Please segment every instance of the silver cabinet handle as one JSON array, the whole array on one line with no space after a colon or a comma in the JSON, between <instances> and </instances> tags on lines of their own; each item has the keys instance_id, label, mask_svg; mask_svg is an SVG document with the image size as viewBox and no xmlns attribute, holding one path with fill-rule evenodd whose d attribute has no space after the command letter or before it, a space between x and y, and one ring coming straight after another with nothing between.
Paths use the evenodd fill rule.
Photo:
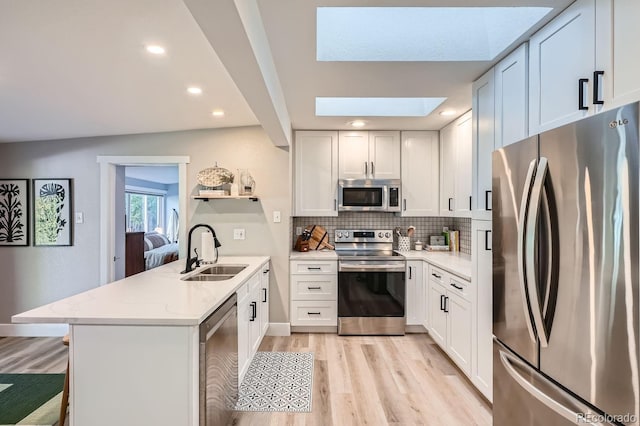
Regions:
<instances>
[{"instance_id":1,"label":"silver cabinet handle","mask_svg":"<svg viewBox=\"0 0 640 426\"><path fill-rule=\"evenodd\" d=\"M365 178L367 177L368 173L368 164L365 160L364 165L365 172L364 175L365 173Z\"/></svg>"},{"instance_id":2,"label":"silver cabinet handle","mask_svg":"<svg viewBox=\"0 0 640 426\"><path fill-rule=\"evenodd\" d=\"M337 201L338 200L334 199L334 211L337 211Z\"/></svg>"},{"instance_id":3,"label":"silver cabinet handle","mask_svg":"<svg viewBox=\"0 0 640 426\"><path fill-rule=\"evenodd\" d=\"M610 423L592 422L588 421L584 416L588 413L594 413L591 409L583 404L538 373L531 370L526 364L500 349L499 354L500 360L506 371L524 390L550 409L567 420L576 425L588 425L601 426L610 425ZM532 374L534 382L544 384L545 391L541 390L519 373L518 369L527 371L527 375ZM555 399L550 393L557 394L564 403L562 403ZM568 407L565 402L570 402L573 407Z\"/></svg>"},{"instance_id":4,"label":"silver cabinet handle","mask_svg":"<svg viewBox=\"0 0 640 426\"><path fill-rule=\"evenodd\" d=\"M534 331L528 299L528 295L526 283L525 268L525 250L526 238L525 229L527 222L527 207L529 202L531 191L531 186L536 167L536 160L532 160L529 165L520 207L518 223L518 234L517 238L518 248L517 252L518 266L518 274L523 306L525 321L530 337L533 342L537 342Z\"/></svg>"},{"instance_id":5,"label":"silver cabinet handle","mask_svg":"<svg viewBox=\"0 0 640 426\"><path fill-rule=\"evenodd\" d=\"M539 338L542 347L547 347L549 336L542 317L542 305L536 279L536 260L535 258L536 232L541 206L544 187L544 183L548 170L548 160L544 157L540 157L532 188L530 202L529 202L526 227L526 235L531 236L532 241L525 244L526 282L530 304L531 312L533 316L536 332Z\"/></svg>"},{"instance_id":6,"label":"silver cabinet handle","mask_svg":"<svg viewBox=\"0 0 640 426\"><path fill-rule=\"evenodd\" d=\"M403 200L403 210L406 211L407 209L407 202L406 198L404 199Z\"/></svg>"}]
</instances>

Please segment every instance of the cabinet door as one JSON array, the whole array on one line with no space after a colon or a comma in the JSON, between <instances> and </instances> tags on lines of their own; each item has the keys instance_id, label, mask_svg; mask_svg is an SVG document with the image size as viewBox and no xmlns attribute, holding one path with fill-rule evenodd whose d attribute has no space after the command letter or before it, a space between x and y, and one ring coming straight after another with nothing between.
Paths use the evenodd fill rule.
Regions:
<instances>
[{"instance_id":1,"label":"cabinet door","mask_svg":"<svg viewBox=\"0 0 640 426\"><path fill-rule=\"evenodd\" d=\"M471 303L449 290L446 296L445 311L448 311L447 338L447 352L453 361L468 375L471 373L472 317Z\"/></svg>"},{"instance_id":2,"label":"cabinet door","mask_svg":"<svg viewBox=\"0 0 640 426\"><path fill-rule=\"evenodd\" d=\"M250 305L251 315L249 319L250 324L249 325L250 331L249 335L250 343L250 359L256 353L261 342L261 326L260 321L263 308L261 302L261 287L259 284L254 287L250 294Z\"/></svg>"},{"instance_id":3,"label":"cabinet door","mask_svg":"<svg viewBox=\"0 0 640 426\"><path fill-rule=\"evenodd\" d=\"M260 302L259 302L261 306L260 310L260 314L261 338L267 333L269 326L269 295L270 291L269 287L270 277L270 270L269 263L266 263L262 269Z\"/></svg>"},{"instance_id":4,"label":"cabinet door","mask_svg":"<svg viewBox=\"0 0 640 426\"><path fill-rule=\"evenodd\" d=\"M445 351L447 347L446 343L447 333L447 314L444 309L445 295L446 291L444 287L431 279L429 282L429 324L430 322L429 334L440 347Z\"/></svg>"},{"instance_id":5,"label":"cabinet door","mask_svg":"<svg viewBox=\"0 0 640 426\"><path fill-rule=\"evenodd\" d=\"M600 85L603 91L598 94L599 98L604 100L604 108L608 109L617 107L640 100L640 43L640 26L637 21L640 16L640 3L636 0L609 0L602 2L597 2L596 17L596 52L597 70L603 70L605 74L600 77Z\"/></svg>"},{"instance_id":6,"label":"cabinet door","mask_svg":"<svg viewBox=\"0 0 640 426\"><path fill-rule=\"evenodd\" d=\"M472 84L472 146L473 195L472 195L473 217L483 216L489 218L491 217L491 174L492 154L495 145L494 124L495 110L494 67Z\"/></svg>"},{"instance_id":7,"label":"cabinet door","mask_svg":"<svg viewBox=\"0 0 640 426\"><path fill-rule=\"evenodd\" d=\"M338 174L340 179L364 179L370 177L369 150L369 136L367 131L348 131L346 132L339 132L339 146L338 150L339 154L339 172Z\"/></svg>"},{"instance_id":8,"label":"cabinet door","mask_svg":"<svg viewBox=\"0 0 640 426\"><path fill-rule=\"evenodd\" d=\"M423 271L423 261L407 261L406 276L406 319L407 325L423 325L425 321L425 289Z\"/></svg>"},{"instance_id":9,"label":"cabinet door","mask_svg":"<svg viewBox=\"0 0 640 426\"><path fill-rule=\"evenodd\" d=\"M528 43L524 43L495 66L495 143L494 150L525 139L528 135Z\"/></svg>"},{"instance_id":10,"label":"cabinet door","mask_svg":"<svg viewBox=\"0 0 640 426\"><path fill-rule=\"evenodd\" d=\"M491 221L481 221L473 220L472 225L472 239L473 243L472 256L472 281L476 288L476 298L474 318L476 324L473 335L473 346L476 350L472 360L472 382L491 402L492 398L492 377L493 373L492 346L492 263L492 234Z\"/></svg>"},{"instance_id":11,"label":"cabinet door","mask_svg":"<svg viewBox=\"0 0 640 426\"><path fill-rule=\"evenodd\" d=\"M595 0L578 0L530 38L530 61L529 65L530 89L530 117L529 134L533 135L575 121L588 115L593 111L590 95L592 88L592 78L595 66ZM583 110L579 109L579 89L581 85L584 98L583 105L589 109ZM579 79L589 79L588 83L580 85Z\"/></svg>"},{"instance_id":12,"label":"cabinet door","mask_svg":"<svg viewBox=\"0 0 640 426\"><path fill-rule=\"evenodd\" d=\"M454 185L455 191L455 201L454 216L461 217L470 217L472 197L472 114L473 112L469 111L458 119L456 123L457 128L455 132L456 137L455 152L456 159L454 172L455 174L455 181Z\"/></svg>"},{"instance_id":13,"label":"cabinet door","mask_svg":"<svg viewBox=\"0 0 640 426\"><path fill-rule=\"evenodd\" d=\"M438 216L439 212L439 146L438 131L403 131L401 137L402 141L401 156L402 168L402 209L401 216Z\"/></svg>"},{"instance_id":14,"label":"cabinet door","mask_svg":"<svg viewBox=\"0 0 640 426\"><path fill-rule=\"evenodd\" d=\"M250 337L250 320L252 313L249 303L249 295L245 294L241 299L240 293L238 293L238 302L237 306L238 312L238 369L239 384L241 382L247 370L251 356L250 355L250 345L249 341Z\"/></svg>"},{"instance_id":15,"label":"cabinet door","mask_svg":"<svg viewBox=\"0 0 640 426\"><path fill-rule=\"evenodd\" d=\"M452 216L455 205L455 186L456 164L456 144L455 139L456 127L455 122L443 128L440 132L440 216Z\"/></svg>"},{"instance_id":16,"label":"cabinet door","mask_svg":"<svg viewBox=\"0 0 640 426\"><path fill-rule=\"evenodd\" d=\"M295 179L294 183L295 199L294 216L337 216L337 182L338 176L337 172L338 156L338 132L332 131L298 131L295 135Z\"/></svg>"},{"instance_id":17,"label":"cabinet door","mask_svg":"<svg viewBox=\"0 0 640 426\"><path fill-rule=\"evenodd\" d=\"M401 179L401 167L400 154L401 150L400 135L400 131L369 131L369 172L371 178L380 179Z\"/></svg>"}]
</instances>

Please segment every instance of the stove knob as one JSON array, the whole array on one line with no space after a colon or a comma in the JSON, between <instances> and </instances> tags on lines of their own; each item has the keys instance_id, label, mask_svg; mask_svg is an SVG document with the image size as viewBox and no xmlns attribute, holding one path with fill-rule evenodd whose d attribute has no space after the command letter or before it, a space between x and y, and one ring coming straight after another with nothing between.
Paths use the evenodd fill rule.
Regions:
<instances>
[{"instance_id":1,"label":"stove knob","mask_svg":"<svg viewBox=\"0 0 640 426\"><path fill-rule=\"evenodd\" d=\"M345 232L344 234L345 238L348 238L349 236L349 232Z\"/></svg>"},{"instance_id":2,"label":"stove knob","mask_svg":"<svg viewBox=\"0 0 640 426\"><path fill-rule=\"evenodd\" d=\"M384 236L383 232L379 232L378 236L379 238L383 238L383 234Z\"/></svg>"},{"instance_id":3,"label":"stove knob","mask_svg":"<svg viewBox=\"0 0 640 426\"><path fill-rule=\"evenodd\" d=\"M338 238L342 238L343 234L342 232L338 232Z\"/></svg>"},{"instance_id":4,"label":"stove knob","mask_svg":"<svg viewBox=\"0 0 640 426\"><path fill-rule=\"evenodd\" d=\"M389 238L391 236L390 232L386 232L385 235L386 238Z\"/></svg>"}]
</instances>

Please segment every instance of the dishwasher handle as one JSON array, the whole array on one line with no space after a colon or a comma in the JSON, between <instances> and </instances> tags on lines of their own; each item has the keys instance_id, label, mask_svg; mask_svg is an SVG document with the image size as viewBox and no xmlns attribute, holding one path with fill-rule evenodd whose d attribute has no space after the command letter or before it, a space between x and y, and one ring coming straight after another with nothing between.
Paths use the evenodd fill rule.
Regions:
<instances>
[{"instance_id":1,"label":"dishwasher handle","mask_svg":"<svg viewBox=\"0 0 640 426\"><path fill-rule=\"evenodd\" d=\"M199 331L199 339L200 343L206 342L210 336L214 333L229 315L233 313L233 308L237 306L237 295L234 293L219 307L200 324Z\"/></svg>"}]
</instances>

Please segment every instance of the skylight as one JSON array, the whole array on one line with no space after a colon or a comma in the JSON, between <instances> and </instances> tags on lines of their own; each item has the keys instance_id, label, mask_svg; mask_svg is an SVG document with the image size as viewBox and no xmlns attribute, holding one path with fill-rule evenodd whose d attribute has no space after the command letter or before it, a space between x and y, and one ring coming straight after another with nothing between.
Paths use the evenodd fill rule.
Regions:
<instances>
[{"instance_id":1,"label":"skylight","mask_svg":"<svg viewBox=\"0 0 640 426\"><path fill-rule=\"evenodd\" d=\"M316 97L316 116L354 116L363 117L367 116L384 117L419 117L428 115L443 102L446 98L442 97L422 98L377 98L369 97L365 98L345 97Z\"/></svg>"},{"instance_id":2,"label":"skylight","mask_svg":"<svg viewBox=\"0 0 640 426\"><path fill-rule=\"evenodd\" d=\"M490 61L505 50L508 46L551 11L551 7L317 7L317 61Z\"/></svg>"}]
</instances>

